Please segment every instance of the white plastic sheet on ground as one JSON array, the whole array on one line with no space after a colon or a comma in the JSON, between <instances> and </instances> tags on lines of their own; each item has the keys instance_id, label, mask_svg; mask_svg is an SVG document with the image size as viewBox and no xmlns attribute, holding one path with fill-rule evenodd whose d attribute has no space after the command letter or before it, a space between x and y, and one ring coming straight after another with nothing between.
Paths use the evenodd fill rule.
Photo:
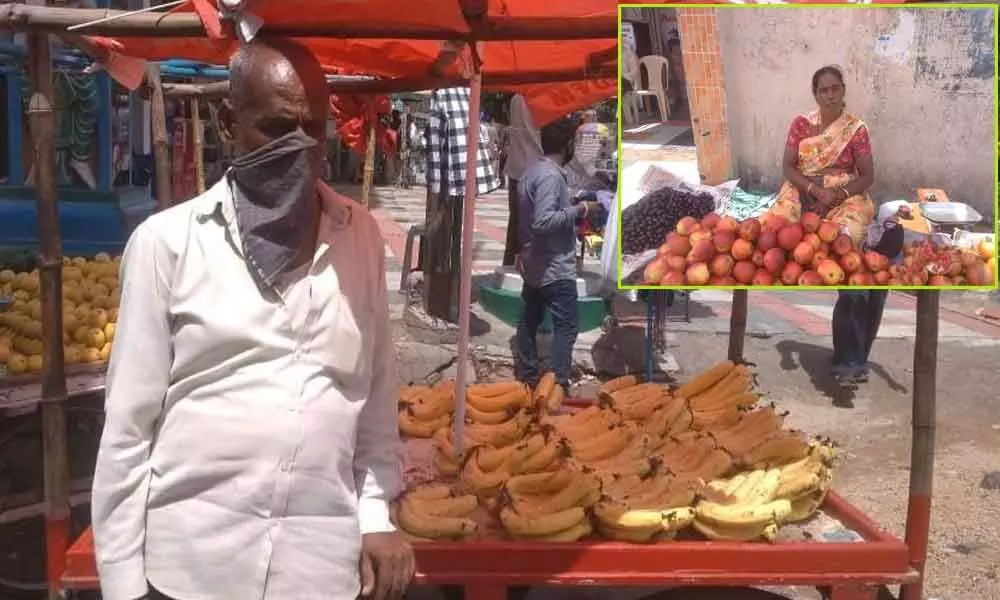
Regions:
<instances>
[{"instance_id":1,"label":"white plastic sheet on ground","mask_svg":"<svg viewBox=\"0 0 1000 600\"><path fill-rule=\"evenodd\" d=\"M634 204L647 194L655 190L670 187L684 192L696 194L707 193L714 199L717 213L724 214L730 198L738 184L738 180L730 180L718 186L707 186L701 184L696 164L690 162L648 161L638 161L624 167L621 174L621 211ZM623 256L621 276L623 282L631 279L656 257L656 249L651 249L640 254Z\"/></svg>"}]
</instances>

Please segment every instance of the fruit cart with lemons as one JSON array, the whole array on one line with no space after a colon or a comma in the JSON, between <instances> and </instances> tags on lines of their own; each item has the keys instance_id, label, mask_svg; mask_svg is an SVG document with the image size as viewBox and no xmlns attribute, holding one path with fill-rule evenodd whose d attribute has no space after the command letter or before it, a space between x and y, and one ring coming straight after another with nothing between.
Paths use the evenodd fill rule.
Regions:
<instances>
[{"instance_id":1,"label":"fruit cart with lemons","mask_svg":"<svg viewBox=\"0 0 1000 600\"><path fill-rule=\"evenodd\" d=\"M391 511L401 530L415 541L418 583L463 586L466 599L500 600L511 586L687 586L812 585L824 587L835 600L874 599L878 586L903 583L907 600L918 600L929 523L937 314L937 293L920 292L914 390L914 454L909 518L905 543L885 532L830 489L836 451L827 443L784 428L782 415L761 403L748 367L740 362L743 330L733 328L729 359L674 389L626 378L605 383L597 401L567 412L571 402L548 374L534 390L513 382L467 383L468 317L474 213L474 177L469 177L466 193L458 373L456 381L400 390L399 427L408 438L410 486ZM562 39L615 38L617 23L614 7L580 1L527 8L508 1L501 12L485 2L436 2L420 8L420 20L396 3L372 2L340 5L336 22L305 32L300 24L289 25L287 9L267 12L268 2L258 3L270 30L345 37ZM104 20L88 32L106 35L186 35L200 38L213 32L210 11L123 15L113 12L11 5L0 11L0 24L61 31L68 24ZM61 554L59 504L49 503L49 572L61 575L52 592L97 589L98 583L89 531ZM55 234L42 240L42 315L60 322L58 277L63 267ZM848 541L824 543L783 538L789 522L815 518L817 510L843 524L854 536ZM44 102L48 58L44 34L32 36L35 90ZM55 221L55 188L42 165L39 192L42 225ZM483 80L476 60L471 76L471 148L476 146L479 93ZM50 138L46 139L45 110L35 113L36 150L45 163L52 161ZM65 396L49 362L43 366L42 381L48 407ZM159 38L145 52L184 55L169 39ZM62 338L45 335L45 356L59 358ZM377 17L378 31L365 27L362 16ZM336 39L311 42L341 51ZM135 38L119 47L139 49L145 40ZM579 58L588 54L575 47L570 53ZM186 47L212 50L218 44ZM431 31L415 23L436 23Z\"/></svg>"}]
</instances>

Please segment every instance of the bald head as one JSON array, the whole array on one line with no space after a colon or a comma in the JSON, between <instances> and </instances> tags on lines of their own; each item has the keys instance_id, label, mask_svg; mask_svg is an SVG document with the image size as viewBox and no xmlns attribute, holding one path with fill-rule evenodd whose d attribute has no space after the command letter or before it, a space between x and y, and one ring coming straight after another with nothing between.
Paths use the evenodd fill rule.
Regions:
<instances>
[{"instance_id":1,"label":"bald head","mask_svg":"<svg viewBox=\"0 0 1000 600\"><path fill-rule=\"evenodd\" d=\"M317 59L307 48L291 40L259 38L241 46L230 61L230 92L224 121L238 153L245 153L263 145L300 127L309 135L320 141L325 138L325 133L329 94L323 70Z\"/></svg>"}]
</instances>

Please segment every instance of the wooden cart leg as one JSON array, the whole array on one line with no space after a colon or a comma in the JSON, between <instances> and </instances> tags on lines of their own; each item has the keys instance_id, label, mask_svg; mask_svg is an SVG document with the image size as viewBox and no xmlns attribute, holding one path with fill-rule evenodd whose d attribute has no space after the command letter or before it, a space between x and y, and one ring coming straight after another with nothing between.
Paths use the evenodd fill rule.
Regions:
<instances>
[{"instance_id":1,"label":"wooden cart leg","mask_svg":"<svg viewBox=\"0 0 1000 600\"><path fill-rule=\"evenodd\" d=\"M825 600L877 600L878 595L878 591L877 587L863 584L844 584L826 588L821 590Z\"/></svg>"},{"instance_id":2,"label":"wooden cart leg","mask_svg":"<svg viewBox=\"0 0 1000 600\"><path fill-rule=\"evenodd\" d=\"M467 584L463 587L466 600L506 600L507 590L505 584L497 584L478 583L474 584Z\"/></svg>"}]
</instances>

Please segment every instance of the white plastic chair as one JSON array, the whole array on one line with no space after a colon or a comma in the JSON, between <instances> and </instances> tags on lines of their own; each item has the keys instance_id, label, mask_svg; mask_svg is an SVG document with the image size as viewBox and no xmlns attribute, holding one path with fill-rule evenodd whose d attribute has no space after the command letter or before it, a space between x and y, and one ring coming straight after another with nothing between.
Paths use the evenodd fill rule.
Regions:
<instances>
[{"instance_id":1,"label":"white plastic chair","mask_svg":"<svg viewBox=\"0 0 1000 600\"><path fill-rule=\"evenodd\" d=\"M648 86L639 95L652 96L656 98L659 110L660 120L665 122L670 116L670 106L667 100L667 89L669 82L669 61L663 56L650 55L639 59L640 74L644 69Z\"/></svg>"},{"instance_id":2,"label":"white plastic chair","mask_svg":"<svg viewBox=\"0 0 1000 600\"><path fill-rule=\"evenodd\" d=\"M632 51L627 49L623 49L622 54L622 79L627 80L631 86L632 91L623 92L622 97L623 106L622 107L623 118L628 125L635 125L639 123L639 114L637 90L641 87L641 83L640 68L638 59Z\"/></svg>"}]
</instances>

